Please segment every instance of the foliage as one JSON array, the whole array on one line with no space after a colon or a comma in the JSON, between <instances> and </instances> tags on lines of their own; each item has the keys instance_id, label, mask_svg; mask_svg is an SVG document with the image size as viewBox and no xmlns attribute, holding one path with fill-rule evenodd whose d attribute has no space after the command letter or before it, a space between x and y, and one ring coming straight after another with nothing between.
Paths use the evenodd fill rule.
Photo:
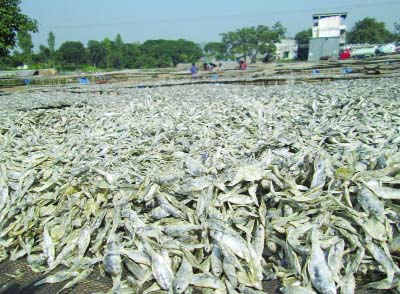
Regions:
<instances>
[{"instance_id":1,"label":"foliage","mask_svg":"<svg viewBox=\"0 0 400 294\"><path fill-rule=\"evenodd\" d=\"M84 71L86 73L95 73L103 70L100 68L89 65L84 65L81 67L82 71Z\"/></svg>"},{"instance_id":2,"label":"foliage","mask_svg":"<svg viewBox=\"0 0 400 294\"><path fill-rule=\"evenodd\" d=\"M394 36L396 41L400 42L400 23L395 23L394 25L395 29Z\"/></svg>"},{"instance_id":3,"label":"foliage","mask_svg":"<svg viewBox=\"0 0 400 294\"><path fill-rule=\"evenodd\" d=\"M229 59L230 55L229 57L227 53L226 55L226 49L223 42L209 42L204 46L204 50L205 54L209 57L214 57L218 60L220 60Z\"/></svg>"},{"instance_id":4,"label":"foliage","mask_svg":"<svg viewBox=\"0 0 400 294\"><path fill-rule=\"evenodd\" d=\"M235 54L241 54L246 61L247 56L251 56L251 61L255 63L257 54L273 54L276 50L274 43L279 42L286 32L286 30L279 21L271 27L264 25L260 25L256 27L245 27L232 32L222 33L222 42L228 53Z\"/></svg>"},{"instance_id":5,"label":"foliage","mask_svg":"<svg viewBox=\"0 0 400 294\"><path fill-rule=\"evenodd\" d=\"M50 52L50 59L54 67L54 62L55 44L55 36L53 32L49 32L49 34L47 40L48 48Z\"/></svg>"},{"instance_id":6,"label":"foliage","mask_svg":"<svg viewBox=\"0 0 400 294\"><path fill-rule=\"evenodd\" d=\"M312 36L312 28L301 31L296 34L295 39L298 43L300 45L309 44L309 38L313 37Z\"/></svg>"},{"instance_id":7,"label":"foliage","mask_svg":"<svg viewBox=\"0 0 400 294\"><path fill-rule=\"evenodd\" d=\"M22 51L23 60L25 64L29 65L31 64L32 56L32 50L34 46L32 40L32 38L29 32L23 31L22 31L18 33L18 45L19 47Z\"/></svg>"},{"instance_id":8,"label":"foliage","mask_svg":"<svg viewBox=\"0 0 400 294\"><path fill-rule=\"evenodd\" d=\"M30 34L26 32L19 32L18 35L18 45L21 50L22 48L22 52L25 54L32 54L33 45L32 38Z\"/></svg>"},{"instance_id":9,"label":"foliage","mask_svg":"<svg viewBox=\"0 0 400 294\"><path fill-rule=\"evenodd\" d=\"M33 63L37 65L40 68L46 68L50 66L53 62L52 60L51 53L50 49L43 45L40 45L39 48L39 53L33 55L32 58Z\"/></svg>"},{"instance_id":10,"label":"foliage","mask_svg":"<svg viewBox=\"0 0 400 294\"><path fill-rule=\"evenodd\" d=\"M137 62L137 66L140 68L153 68L157 67L157 64L166 64L165 61L160 62L159 60L154 58L154 57L147 55L143 54L145 55L140 56L139 60ZM168 66L163 66L165 67L169 66L167 65Z\"/></svg>"},{"instance_id":11,"label":"foliage","mask_svg":"<svg viewBox=\"0 0 400 294\"><path fill-rule=\"evenodd\" d=\"M99 64L104 64L106 57L106 50L102 43L98 41L94 40L90 40L87 45L88 57L88 62L95 67L99 67L101 65Z\"/></svg>"},{"instance_id":12,"label":"foliage","mask_svg":"<svg viewBox=\"0 0 400 294\"><path fill-rule=\"evenodd\" d=\"M111 68L110 67L110 62L112 54L113 47L113 43L112 42L109 38L105 38L102 42L102 44L105 50L105 56L107 69Z\"/></svg>"},{"instance_id":13,"label":"foliage","mask_svg":"<svg viewBox=\"0 0 400 294\"><path fill-rule=\"evenodd\" d=\"M55 51L55 36L53 32L49 32L48 38L47 39L48 47L51 53L54 53Z\"/></svg>"},{"instance_id":14,"label":"foliage","mask_svg":"<svg viewBox=\"0 0 400 294\"><path fill-rule=\"evenodd\" d=\"M146 57L144 61L142 56L139 63L143 65L147 68L156 67L166 67L175 66L179 63L185 63L194 62L198 60L202 55L202 51L200 47L192 41L188 41L183 39L177 40L149 40L145 42L141 45L141 52Z\"/></svg>"},{"instance_id":15,"label":"foliage","mask_svg":"<svg viewBox=\"0 0 400 294\"><path fill-rule=\"evenodd\" d=\"M60 62L67 68L73 68L81 65L85 63L86 59L86 52L84 46L81 42L75 41L67 41L62 44L57 52L57 57Z\"/></svg>"},{"instance_id":16,"label":"foliage","mask_svg":"<svg viewBox=\"0 0 400 294\"><path fill-rule=\"evenodd\" d=\"M141 54L140 44L132 43L128 43L130 44L126 44L126 50L124 58L125 59L124 63L126 68L135 68L139 67L138 64L138 62L140 58L142 53Z\"/></svg>"},{"instance_id":17,"label":"foliage","mask_svg":"<svg viewBox=\"0 0 400 294\"><path fill-rule=\"evenodd\" d=\"M115 39L114 44L113 56L114 58L113 67L120 68L124 68L125 64L125 60L124 58L126 51L126 47L124 43L120 34L117 34Z\"/></svg>"},{"instance_id":18,"label":"foliage","mask_svg":"<svg viewBox=\"0 0 400 294\"><path fill-rule=\"evenodd\" d=\"M8 55L1 58L0 59L0 69L5 70L10 70L15 67L16 67L15 61L13 57Z\"/></svg>"},{"instance_id":19,"label":"foliage","mask_svg":"<svg viewBox=\"0 0 400 294\"><path fill-rule=\"evenodd\" d=\"M16 43L17 34L21 32L37 32L37 22L21 12L20 6L20 0L0 0L0 57L4 57L8 54L9 50L15 47Z\"/></svg>"},{"instance_id":20,"label":"foliage","mask_svg":"<svg viewBox=\"0 0 400 294\"><path fill-rule=\"evenodd\" d=\"M380 22L373 18L367 17L362 20L357 22L349 33L348 38L349 43L356 44L362 43L379 44L385 43L389 42L393 40L393 34L385 28L385 22Z\"/></svg>"}]
</instances>

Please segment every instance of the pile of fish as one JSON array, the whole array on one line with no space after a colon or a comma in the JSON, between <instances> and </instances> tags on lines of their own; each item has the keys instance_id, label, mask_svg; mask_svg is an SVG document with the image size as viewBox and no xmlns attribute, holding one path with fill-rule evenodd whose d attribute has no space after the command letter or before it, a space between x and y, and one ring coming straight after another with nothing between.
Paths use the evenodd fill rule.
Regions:
<instances>
[{"instance_id":1,"label":"pile of fish","mask_svg":"<svg viewBox=\"0 0 400 294\"><path fill-rule=\"evenodd\" d=\"M88 278L94 271L113 277L112 293L265 293L262 288L272 280L279 279L282 293L354 293L357 287L400 290L399 268L400 238L400 78L334 82L329 84L277 86L272 87L207 85L144 89L118 89L119 95L77 94L54 90L46 92L15 93L0 98L0 163L0 261L25 258L33 270L49 274L36 285L68 281L60 291L69 288ZM373 272L377 278L356 284L356 278Z\"/></svg>"}]
</instances>

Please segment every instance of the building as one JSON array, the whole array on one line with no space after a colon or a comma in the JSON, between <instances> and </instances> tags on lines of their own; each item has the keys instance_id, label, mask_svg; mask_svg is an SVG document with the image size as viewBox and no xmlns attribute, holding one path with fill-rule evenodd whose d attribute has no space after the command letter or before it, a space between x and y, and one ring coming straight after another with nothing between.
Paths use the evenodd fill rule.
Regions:
<instances>
[{"instance_id":1,"label":"building","mask_svg":"<svg viewBox=\"0 0 400 294\"><path fill-rule=\"evenodd\" d=\"M276 52L275 55L277 60L286 59L290 60L298 58L297 57L297 53L298 45L296 40L292 39L282 39L281 42L275 44L276 48Z\"/></svg>"},{"instance_id":2,"label":"building","mask_svg":"<svg viewBox=\"0 0 400 294\"><path fill-rule=\"evenodd\" d=\"M313 14L313 21L312 38L340 37L340 44L343 45L345 44L345 39L346 25L342 25L342 21L346 19L348 13L332 13L328 14Z\"/></svg>"},{"instance_id":3,"label":"building","mask_svg":"<svg viewBox=\"0 0 400 294\"><path fill-rule=\"evenodd\" d=\"M346 25L341 24L347 17L347 13L328 13L326 14L313 14L313 21L312 38L310 38L309 54L308 59L310 61L317 61L323 59L339 59L339 48L345 44Z\"/></svg>"}]
</instances>

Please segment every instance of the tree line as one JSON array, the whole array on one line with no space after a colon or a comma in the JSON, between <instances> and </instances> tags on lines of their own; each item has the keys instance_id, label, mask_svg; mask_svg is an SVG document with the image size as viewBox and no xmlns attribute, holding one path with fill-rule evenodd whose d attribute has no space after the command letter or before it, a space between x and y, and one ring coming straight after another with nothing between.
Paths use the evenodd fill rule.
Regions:
<instances>
[{"instance_id":1,"label":"tree line","mask_svg":"<svg viewBox=\"0 0 400 294\"><path fill-rule=\"evenodd\" d=\"M26 64L33 68L53 67L60 69L92 68L97 69L152 68L158 68L175 66L179 63L197 62L202 56L214 57L218 60L234 60L239 58L248 59L254 63L260 54L273 56L276 50L275 44L285 37L286 29L279 21L272 26L263 25L247 27L220 34L221 38L220 42L208 42L203 48L198 44L184 39L174 40L149 40L142 43L125 43L119 33L113 40L106 38L101 41L91 40L84 44L78 41L66 41L56 50L55 45L56 36L53 32L49 33L46 45L40 45L38 51L34 52L31 34L38 32L37 22L21 12L20 7L20 0L0 0L0 68L11 68L21 65ZM363 43L380 44L395 41L400 41L400 24L396 23L394 33L387 30L384 23L369 17L357 22L347 35L348 43ZM298 42L300 48L305 48L312 33L311 29L307 29L296 34L295 38ZM306 59L308 55L307 51L299 51L299 59ZM17 46L21 49L12 51Z\"/></svg>"},{"instance_id":2,"label":"tree line","mask_svg":"<svg viewBox=\"0 0 400 294\"><path fill-rule=\"evenodd\" d=\"M85 45L78 41L65 41L56 51L55 46L55 36L53 32L49 33L46 45L40 45L38 52L33 52L33 44L31 34L25 29L17 33L16 44L21 50L14 50L12 54L8 54L4 59L11 68L25 64L36 68L53 67L60 69L73 69L87 67L106 69L142 68L155 68L172 67L180 63L189 63L198 61L203 56L215 57L219 60L234 60L239 57L255 62L257 54L274 54L276 49L274 44L278 42L285 36L286 30L281 23L277 23L271 27L264 25L243 28L221 34L222 42L212 42L205 44L204 49L194 42L182 39L176 40L148 40L143 43L125 43L119 33L113 40L106 38L101 41L91 40Z\"/></svg>"},{"instance_id":3,"label":"tree line","mask_svg":"<svg viewBox=\"0 0 400 294\"><path fill-rule=\"evenodd\" d=\"M120 34L117 34L114 40L107 38L101 41L93 40L88 41L86 47L82 42L76 41L65 41L56 51L54 47L55 39L54 33L50 32L47 41L47 45L40 45L38 52L34 53L31 35L24 32L19 34L17 43L21 51L14 51L12 55L8 55L9 63L13 67L24 64L37 67L54 67L60 69L73 69L87 67L106 69L145 68L167 67L174 66L181 62L188 62L197 61L202 55L202 50L200 46L191 41L182 39L176 40L149 40L143 43L125 43Z\"/></svg>"}]
</instances>

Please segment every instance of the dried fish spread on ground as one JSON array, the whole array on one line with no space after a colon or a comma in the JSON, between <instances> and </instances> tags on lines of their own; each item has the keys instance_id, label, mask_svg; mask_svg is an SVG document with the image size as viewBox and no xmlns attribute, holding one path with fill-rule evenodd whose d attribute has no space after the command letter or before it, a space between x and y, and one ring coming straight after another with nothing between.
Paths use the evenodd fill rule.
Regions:
<instances>
[{"instance_id":1,"label":"dried fish spread on ground","mask_svg":"<svg viewBox=\"0 0 400 294\"><path fill-rule=\"evenodd\" d=\"M113 293L168 293L187 293L196 290L206 293L262 293L262 280L280 279L283 293L354 293L356 276L371 271L382 272L382 280L370 281L366 287L381 289L397 289L399 282L398 254L400 250L400 153L400 78L352 81L315 85L300 85L269 87L208 85L145 89L119 89L119 96L90 94L89 86L85 95L60 91L21 93L0 98L0 260L25 258L35 271L50 272L62 263L68 268L54 273L36 284L69 281L64 288L72 287L98 269L113 278Z\"/></svg>"}]
</instances>

